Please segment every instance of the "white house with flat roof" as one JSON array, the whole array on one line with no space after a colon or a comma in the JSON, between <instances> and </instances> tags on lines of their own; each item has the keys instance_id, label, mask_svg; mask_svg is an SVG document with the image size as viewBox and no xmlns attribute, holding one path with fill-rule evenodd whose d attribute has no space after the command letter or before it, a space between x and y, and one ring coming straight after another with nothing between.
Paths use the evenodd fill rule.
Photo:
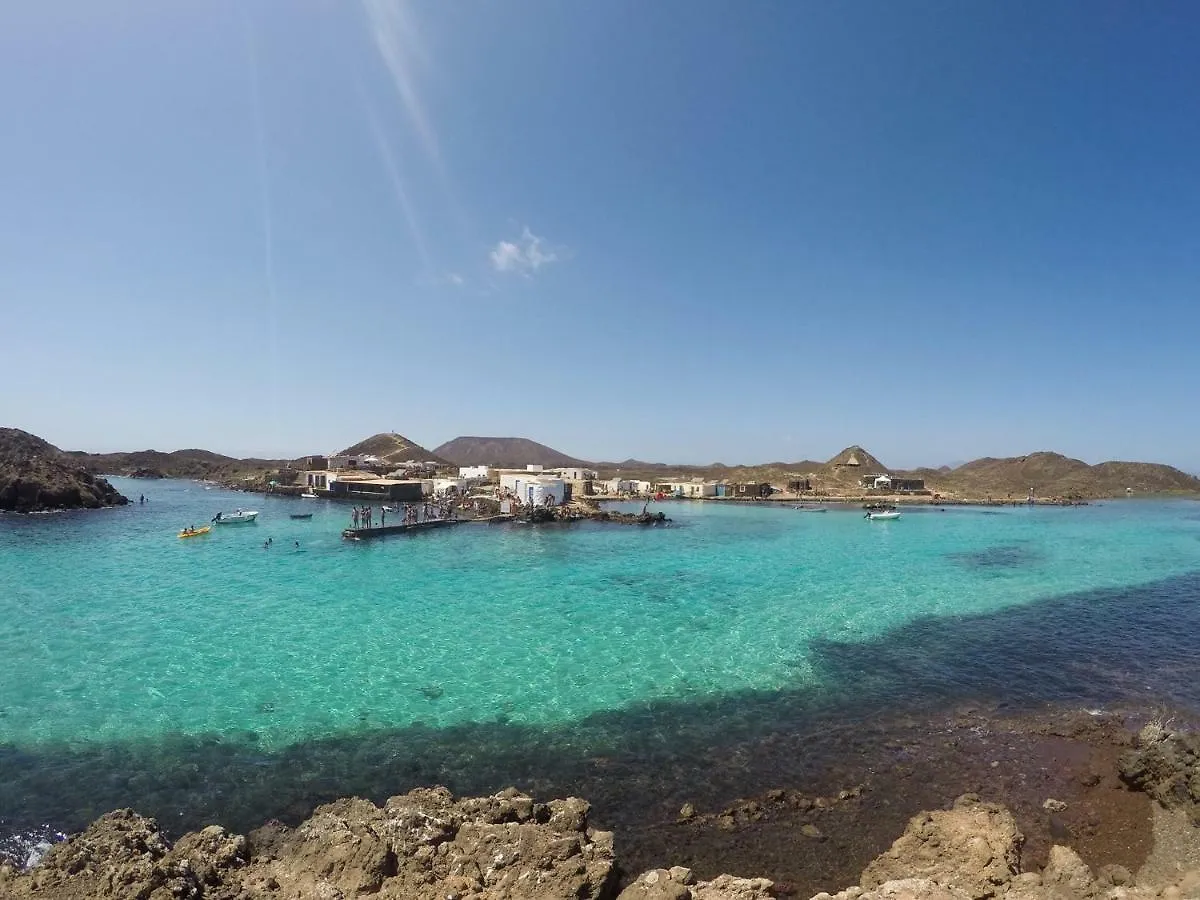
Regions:
<instances>
[{"instance_id":1,"label":"white house with flat roof","mask_svg":"<svg viewBox=\"0 0 1200 900\"><path fill-rule=\"evenodd\" d=\"M511 472L500 475L500 489L519 499L522 503L536 506L553 505L560 505L566 501L566 482L562 479L529 472Z\"/></svg>"}]
</instances>

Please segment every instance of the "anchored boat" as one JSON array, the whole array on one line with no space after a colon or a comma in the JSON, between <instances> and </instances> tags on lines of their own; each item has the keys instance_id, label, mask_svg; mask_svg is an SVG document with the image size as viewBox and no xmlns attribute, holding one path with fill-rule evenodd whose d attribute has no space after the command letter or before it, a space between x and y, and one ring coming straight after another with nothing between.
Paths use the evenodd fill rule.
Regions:
<instances>
[{"instance_id":1,"label":"anchored boat","mask_svg":"<svg viewBox=\"0 0 1200 900\"><path fill-rule=\"evenodd\" d=\"M888 510L872 511L867 513L867 518L871 520L894 520L900 518L900 511L893 509Z\"/></svg>"},{"instance_id":2,"label":"anchored boat","mask_svg":"<svg viewBox=\"0 0 1200 900\"><path fill-rule=\"evenodd\" d=\"M307 520L313 517L313 513L294 513L289 515L289 518L295 520Z\"/></svg>"},{"instance_id":3,"label":"anchored boat","mask_svg":"<svg viewBox=\"0 0 1200 900\"><path fill-rule=\"evenodd\" d=\"M212 519L212 523L220 525L229 525L253 523L258 515L258 511L237 509L233 514L227 514L220 512Z\"/></svg>"}]
</instances>

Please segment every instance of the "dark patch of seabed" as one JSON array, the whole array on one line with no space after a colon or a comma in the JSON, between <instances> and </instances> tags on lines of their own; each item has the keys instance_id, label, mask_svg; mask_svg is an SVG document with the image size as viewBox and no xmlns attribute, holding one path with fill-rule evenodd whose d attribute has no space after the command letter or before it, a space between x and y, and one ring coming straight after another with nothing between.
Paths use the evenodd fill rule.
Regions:
<instances>
[{"instance_id":1,"label":"dark patch of seabed","mask_svg":"<svg viewBox=\"0 0 1200 900\"><path fill-rule=\"evenodd\" d=\"M638 847L660 850L685 833L664 832L684 801L707 809L778 786L818 792L890 771L902 762L892 744L907 739L917 760L940 747L923 738L949 712L970 704L1015 714L1059 704L1075 708L1125 704L1200 711L1200 572L1129 588L1068 594L982 615L918 619L867 643L815 642L806 648L817 678L778 690L644 702L551 728L500 720L435 729L417 723L398 728L363 725L360 730L265 751L254 733L203 735L168 734L153 740L0 745L0 807L10 834L43 825L75 831L108 810L129 805L156 818L172 834L215 822L245 833L270 817L296 823L320 803L348 794L381 799L422 785L442 784L459 794L490 793L513 784L542 798L581 795L593 803L596 824L617 829L627 859L657 864L679 861L640 854ZM912 809L903 798L874 811L895 838ZM712 856L696 860L697 869L711 874ZM950 753L944 771L958 764Z\"/></svg>"}]
</instances>

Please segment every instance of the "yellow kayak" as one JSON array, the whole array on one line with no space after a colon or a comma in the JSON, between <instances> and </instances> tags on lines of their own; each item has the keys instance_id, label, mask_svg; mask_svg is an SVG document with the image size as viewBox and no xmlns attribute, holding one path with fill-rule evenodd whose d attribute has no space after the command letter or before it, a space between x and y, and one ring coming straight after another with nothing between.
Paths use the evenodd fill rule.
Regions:
<instances>
[{"instance_id":1,"label":"yellow kayak","mask_svg":"<svg viewBox=\"0 0 1200 900\"><path fill-rule=\"evenodd\" d=\"M211 529L211 525L206 525L202 527L195 529L188 528L180 531L178 535L179 538L188 538L207 534Z\"/></svg>"}]
</instances>

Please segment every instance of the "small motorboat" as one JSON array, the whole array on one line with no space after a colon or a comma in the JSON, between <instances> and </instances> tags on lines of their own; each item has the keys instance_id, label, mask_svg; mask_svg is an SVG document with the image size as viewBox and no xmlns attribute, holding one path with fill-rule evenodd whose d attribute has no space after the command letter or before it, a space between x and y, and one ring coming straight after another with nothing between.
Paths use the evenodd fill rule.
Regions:
<instances>
[{"instance_id":1,"label":"small motorboat","mask_svg":"<svg viewBox=\"0 0 1200 900\"><path fill-rule=\"evenodd\" d=\"M873 520L892 520L899 519L901 515L899 511L894 509L882 510L868 512L866 518Z\"/></svg>"},{"instance_id":2,"label":"small motorboat","mask_svg":"<svg viewBox=\"0 0 1200 900\"><path fill-rule=\"evenodd\" d=\"M300 495L301 499L318 499L318 495L314 493L309 492L305 492Z\"/></svg>"},{"instance_id":3,"label":"small motorboat","mask_svg":"<svg viewBox=\"0 0 1200 900\"><path fill-rule=\"evenodd\" d=\"M289 515L289 518L295 520L307 520L313 517L313 513L295 513Z\"/></svg>"},{"instance_id":4,"label":"small motorboat","mask_svg":"<svg viewBox=\"0 0 1200 900\"><path fill-rule=\"evenodd\" d=\"M187 538L199 536L209 533L211 530L211 525L206 525L199 528L185 528L178 533L178 538Z\"/></svg>"},{"instance_id":5,"label":"small motorboat","mask_svg":"<svg viewBox=\"0 0 1200 900\"><path fill-rule=\"evenodd\" d=\"M231 514L227 514L220 512L212 519L212 522L219 525L232 525L253 523L259 513L254 510L245 510L239 509Z\"/></svg>"}]
</instances>

